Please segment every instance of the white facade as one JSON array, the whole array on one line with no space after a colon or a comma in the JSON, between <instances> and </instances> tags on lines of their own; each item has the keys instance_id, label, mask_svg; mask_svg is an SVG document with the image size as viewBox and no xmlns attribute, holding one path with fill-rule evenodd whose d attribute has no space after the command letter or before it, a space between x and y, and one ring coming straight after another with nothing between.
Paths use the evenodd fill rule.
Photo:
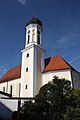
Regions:
<instances>
[{"instance_id":1,"label":"white facade","mask_svg":"<svg viewBox=\"0 0 80 120\"><path fill-rule=\"evenodd\" d=\"M52 71L45 73L42 74L43 78L42 76L42 84L45 85L46 84L54 78L54 76L58 76L60 78L66 78L66 79L71 81L72 84L71 71L70 69L67 70L62 70Z\"/></svg>"},{"instance_id":2,"label":"white facade","mask_svg":"<svg viewBox=\"0 0 80 120\"><path fill-rule=\"evenodd\" d=\"M6 119L8 120L12 120L12 112L19 110L18 109L18 100L15 100L15 101L11 99L8 99L8 96L7 96L0 94L0 119L2 120L6 120ZM3 98L2 99L2 97L3 97ZM4 99L5 98L7 99Z\"/></svg>"},{"instance_id":3,"label":"white facade","mask_svg":"<svg viewBox=\"0 0 80 120\"><path fill-rule=\"evenodd\" d=\"M21 78L19 78L5 82L0 83L0 91L2 91L6 93L12 94L14 96L12 97L19 97L20 95L20 90L21 82ZM11 85L12 87L12 93L11 92Z\"/></svg>"},{"instance_id":4,"label":"white facade","mask_svg":"<svg viewBox=\"0 0 80 120\"><path fill-rule=\"evenodd\" d=\"M72 87L76 88L80 88L80 73L77 72L77 71L70 69L66 69L68 70L62 70L52 71L45 73L42 74L42 85L45 85L46 84L53 79L54 76L58 76L60 78L65 78L66 80L70 80L71 84Z\"/></svg>"}]
</instances>

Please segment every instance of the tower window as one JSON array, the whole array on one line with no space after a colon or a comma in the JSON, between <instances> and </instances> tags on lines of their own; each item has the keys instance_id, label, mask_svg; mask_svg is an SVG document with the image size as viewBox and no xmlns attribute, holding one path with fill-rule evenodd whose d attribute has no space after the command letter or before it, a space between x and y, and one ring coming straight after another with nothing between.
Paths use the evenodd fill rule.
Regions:
<instances>
[{"instance_id":1,"label":"tower window","mask_svg":"<svg viewBox=\"0 0 80 120\"><path fill-rule=\"evenodd\" d=\"M28 72L28 66L26 69L26 72Z\"/></svg>"},{"instance_id":2,"label":"tower window","mask_svg":"<svg viewBox=\"0 0 80 120\"><path fill-rule=\"evenodd\" d=\"M29 57L29 53L28 52L26 57L28 58Z\"/></svg>"},{"instance_id":3,"label":"tower window","mask_svg":"<svg viewBox=\"0 0 80 120\"><path fill-rule=\"evenodd\" d=\"M3 87L3 92L5 92L5 87Z\"/></svg>"},{"instance_id":4,"label":"tower window","mask_svg":"<svg viewBox=\"0 0 80 120\"><path fill-rule=\"evenodd\" d=\"M30 30L29 29L28 34L30 34Z\"/></svg>"},{"instance_id":5,"label":"tower window","mask_svg":"<svg viewBox=\"0 0 80 120\"><path fill-rule=\"evenodd\" d=\"M12 96L12 84L10 87L10 93Z\"/></svg>"},{"instance_id":6,"label":"tower window","mask_svg":"<svg viewBox=\"0 0 80 120\"><path fill-rule=\"evenodd\" d=\"M28 30L28 37L27 44L29 44L30 40L30 30Z\"/></svg>"},{"instance_id":7,"label":"tower window","mask_svg":"<svg viewBox=\"0 0 80 120\"><path fill-rule=\"evenodd\" d=\"M32 37L32 41L36 40L35 39L35 33L33 33Z\"/></svg>"},{"instance_id":8,"label":"tower window","mask_svg":"<svg viewBox=\"0 0 80 120\"><path fill-rule=\"evenodd\" d=\"M35 39L35 29L33 29L32 32L32 41L36 40Z\"/></svg>"},{"instance_id":9,"label":"tower window","mask_svg":"<svg viewBox=\"0 0 80 120\"><path fill-rule=\"evenodd\" d=\"M25 89L27 89L27 85L26 84Z\"/></svg>"},{"instance_id":10,"label":"tower window","mask_svg":"<svg viewBox=\"0 0 80 120\"><path fill-rule=\"evenodd\" d=\"M38 35L38 44L40 44L40 35Z\"/></svg>"},{"instance_id":11,"label":"tower window","mask_svg":"<svg viewBox=\"0 0 80 120\"><path fill-rule=\"evenodd\" d=\"M37 41L39 45L40 43L40 31L39 30L37 31L38 35L37 37L39 37L37 39L39 40Z\"/></svg>"},{"instance_id":12,"label":"tower window","mask_svg":"<svg viewBox=\"0 0 80 120\"><path fill-rule=\"evenodd\" d=\"M40 31L38 29L38 33L40 36Z\"/></svg>"},{"instance_id":13,"label":"tower window","mask_svg":"<svg viewBox=\"0 0 80 120\"><path fill-rule=\"evenodd\" d=\"M28 35L28 39L27 43L29 44L30 39L30 35Z\"/></svg>"}]
</instances>

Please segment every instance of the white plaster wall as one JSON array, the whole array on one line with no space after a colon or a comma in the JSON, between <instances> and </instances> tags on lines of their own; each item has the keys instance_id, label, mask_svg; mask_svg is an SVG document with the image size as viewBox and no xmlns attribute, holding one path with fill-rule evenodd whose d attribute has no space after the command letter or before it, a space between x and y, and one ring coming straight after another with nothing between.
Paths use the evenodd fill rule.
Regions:
<instances>
[{"instance_id":1,"label":"white plaster wall","mask_svg":"<svg viewBox=\"0 0 80 120\"><path fill-rule=\"evenodd\" d=\"M12 111L17 111L18 107L18 100L14 100L4 99L0 99L0 102L3 104Z\"/></svg>"},{"instance_id":2,"label":"white plaster wall","mask_svg":"<svg viewBox=\"0 0 80 120\"><path fill-rule=\"evenodd\" d=\"M7 92L7 82L2 82L4 83L0 83L0 91L3 91L3 87L5 87L5 92Z\"/></svg>"},{"instance_id":3,"label":"white plaster wall","mask_svg":"<svg viewBox=\"0 0 80 120\"><path fill-rule=\"evenodd\" d=\"M10 93L10 87L12 84L12 96L17 97L19 96L19 85L21 82L21 78L16 78L18 79L14 79L6 82L0 83L0 91L3 91L3 87L7 88L6 89L5 93L6 91L6 93Z\"/></svg>"},{"instance_id":4,"label":"white plaster wall","mask_svg":"<svg viewBox=\"0 0 80 120\"><path fill-rule=\"evenodd\" d=\"M68 70L63 70L53 71L47 72L42 74L42 85L45 85L46 84L53 79L54 76L58 76L60 78L64 78L71 81L71 85L72 83L71 74L70 69L66 69Z\"/></svg>"},{"instance_id":5,"label":"white plaster wall","mask_svg":"<svg viewBox=\"0 0 80 120\"><path fill-rule=\"evenodd\" d=\"M33 71L32 73L33 69L33 48L27 48L23 50L22 53L22 64L21 77L21 97L24 97L22 96L26 97L30 97L32 94L33 89L32 85L34 84L32 82L33 78L32 80L33 74L32 76ZM26 57L28 52L29 56L27 59ZM28 66L28 70L26 73L26 69ZM27 90L25 87L27 84Z\"/></svg>"},{"instance_id":6,"label":"white plaster wall","mask_svg":"<svg viewBox=\"0 0 80 120\"><path fill-rule=\"evenodd\" d=\"M40 47L37 46L33 44L34 45L31 45L22 51L22 65L21 78L22 82L21 80L21 96L28 97L32 97L36 95L34 94L37 94L39 87L40 85L41 87L41 83L40 83L42 79L41 76L42 76L41 63L42 54L44 50ZM26 57L27 53L29 53L29 57L27 59ZM28 67L28 72L26 72L26 68ZM27 89L25 89L25 87L27 84Z\"/></svg>"},{"instance_id":7,"label":"white plaster wall","mask_svg":"<svg viewBox=\"0 0 80 120\"><path fill-rule=\"evenodd\" d=\"M16 100L8 99L8 97L4 95L0 94L0 115L2 119L2 120L6 119L4 120L9 119L13 118L12 117L12 113L13 111L17 111L18 107L18 100ZM2 99L2 97L3 97L3 98ZM3 99L4 98L6 99Z\"/></svg>"}]
</instances>

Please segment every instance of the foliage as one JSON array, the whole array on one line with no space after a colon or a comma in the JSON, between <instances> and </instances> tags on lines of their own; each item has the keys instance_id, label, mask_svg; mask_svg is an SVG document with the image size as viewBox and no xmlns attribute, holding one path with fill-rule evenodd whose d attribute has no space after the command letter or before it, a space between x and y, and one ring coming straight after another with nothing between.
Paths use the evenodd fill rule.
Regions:
<instances>
[{"instance_id":1,"label":"foliage","mask_svg":"<svg viewBox=\"0 0 80 120\"><path fill-rule=\"evenodd\" d=\"M26 101L21 109L21 112L24 117L24 120L46 120L44 119L48 120L48 117L47 119L46 114L48 111L46 110L49 110L45 108L48 108L48 104L46 104L40 103L40 104L29 101L27 103Z\"/></svg>"},{"instance_id":2,"label":"foliage","mask_svg":"<svg viewBox=\"0 0 80 120\"><path fill-rule=\"evenodd\" d=\"M64 119L67 120L80 120L80 89L72 89L66 96L65 98L66 102L66 110L64 115Z\"/></svg>"},{"instance_id":3,"label":"foliage","mask_svg":"<svg viewBox=\"0 0 80 120\"><path fill-rule=\"evenodd\" d=\"M63 119L63 114L65 110L65 95L71 90L71 86L70 81L63 79L59 79L59 78L55 76L53 80L47 84L42 87L41 88L38 95L36 97L36 101L41 102L49 103L50 107L50 108L49 112L50 111L49 115L51 119L52 120L59 120Z\"/></svg>"},{"instance_id":4,"label":"foliage","mask_svg":"<svg viewBox=\"0 0 80 120\"><path fill-rule=\"evenodd\" d=\"M80 91L79 89L75 89L71 88L71 84L70 81L63 79L64 78L59 79L59 78L55 76L52 81L47 84L43 86L42 86L37 96L35 96L35 102L31 101L25 102L21 109L21 113L24 117L24 120L80 120Z\"/></svg>"}]
</instances>

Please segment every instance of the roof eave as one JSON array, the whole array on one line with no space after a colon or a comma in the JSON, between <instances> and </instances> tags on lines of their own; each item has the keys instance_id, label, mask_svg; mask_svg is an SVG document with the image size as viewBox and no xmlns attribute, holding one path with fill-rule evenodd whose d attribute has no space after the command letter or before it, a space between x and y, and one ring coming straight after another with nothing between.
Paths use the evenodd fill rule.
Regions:
<instances>
[{"instance_id":1,"label":"roof eave","mask_svg":"<svg viewBox=\"0 0 80 120\"><path fill-rule=\"evenodd\" d=\"M45 73L55 71L66 70L71 70L73 68L66 68L62 69L58 69L54 70L43 71L42 74Z\"/></svg>"}]
</instances>

